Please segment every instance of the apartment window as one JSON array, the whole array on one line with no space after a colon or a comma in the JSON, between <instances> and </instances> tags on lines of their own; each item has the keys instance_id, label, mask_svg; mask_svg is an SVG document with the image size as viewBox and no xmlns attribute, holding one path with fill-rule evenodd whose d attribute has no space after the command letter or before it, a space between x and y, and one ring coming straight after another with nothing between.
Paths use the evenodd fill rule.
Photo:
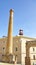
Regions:
<instances>
[{"instance_id":1,"label":"apartment window","mask_svg":"<svg viewBox=\"0 0 36 65\"><path fill-rule=\"evenodd\" d=\"M3 51L5 48L6 47L3 47Z\"/></svg>"},{"instance_id":2,"label":"apartment window","mask_svg":"<svg viewBox=\"0 0 36 65\"><path fill-rule=\"evenodd\" d=\"M35 60L35 55L33 55L33 60Z\"/></svg>"},{"instance_id":3,"label":"apartment window","mask_svg":"<svg viewBox=\"0 0 36 65\"><path fill-rule=\"evenodd\" d=\"M15 57L15 60L17 60L17 54Z\"/></svg>"},{"instance_id":4,"label":"apartment window","mask_svg":"<svg viewBox=\"0 0 36 65\"><path fill-rule=\"evenodd\" d=\"M35 48L33 48L33 51L35 51Z\"/></svg>"},{"instance_id":5,"label":"apartment window","mask_svg":"<svg viewBox=\"0 0 36 65\"><path fill-rule=\"evenodd\" d=\"M17 48L16 46L16 50L17 52Z\"/></svg>"},{"instance_id":6,"label":"apartment window","mask_svg":"<svg viewBox=\"0 0 36 65\"><path fill-rule=\"evenodd\" d=\"M32 64L34 65L34 63Z\"/></svg>"}]
</instances>

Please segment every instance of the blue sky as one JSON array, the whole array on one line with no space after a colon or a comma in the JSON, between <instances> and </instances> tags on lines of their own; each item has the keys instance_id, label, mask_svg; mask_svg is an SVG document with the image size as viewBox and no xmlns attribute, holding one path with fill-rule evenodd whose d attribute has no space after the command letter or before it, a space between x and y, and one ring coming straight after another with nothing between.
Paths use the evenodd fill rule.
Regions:
<instances>
[{"instance_id":1,"label":"blue sky","mask_svg":"<svg viewBox=\"0 0 36 65\"><path fill-rule=\"evenodd\" d=\"M8 31L8 27L9 17L9 10L12 8L14 11L14 21L13 24L14 22L13 31L13 36L14 36L18 35L19 29L23 29L24 35L30 37L36 37L36 0L0 0L0 37L5 36L7 36Z\"/></svg>"}]
</instances>

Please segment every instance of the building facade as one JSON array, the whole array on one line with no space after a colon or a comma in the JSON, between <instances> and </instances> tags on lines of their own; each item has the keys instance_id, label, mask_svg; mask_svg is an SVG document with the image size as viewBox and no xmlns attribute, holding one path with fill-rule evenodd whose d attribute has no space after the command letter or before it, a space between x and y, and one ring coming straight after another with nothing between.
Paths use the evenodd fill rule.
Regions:
<instances>
[{"instance_id":1,"label":"building facade","mask_svg":"<svg viewBox=\"0 0 36 65\"><path fill-rule=\"evenodd\" d=\"M0 61L12 63L22 64L22 65L26 65L25 61L26 53L26 46L27 40L28 42L33 41L32 44L36 39L36 38L32 38L24 36L23 34L23 30L20 29L19 31L19 35L15 36L12 35L13 29L13 10L11 8L10 13L9 23L8 32L8 36L6 37L1 38L0 41ZM36 46L31 46L29 50L29 53L31 65L32 65L36 64ZM35 43L36 45L36 42ZM31 43L30 42L30 44L31 44ZM27 59L27 61L28 61L28 60ZM12 62L12 61L13 61L14 62Z\"/></svg>"}]
</instances>

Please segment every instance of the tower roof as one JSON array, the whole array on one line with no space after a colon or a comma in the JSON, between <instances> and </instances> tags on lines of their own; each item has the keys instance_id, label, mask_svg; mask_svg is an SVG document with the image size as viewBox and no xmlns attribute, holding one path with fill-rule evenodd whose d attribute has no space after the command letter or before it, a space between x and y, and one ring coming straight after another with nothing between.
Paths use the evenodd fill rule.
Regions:
<instances>
[{"instance_id":1,"label":"tower roof","mask_svg":"<svg viewBox=\"0 0 36 65\"><path fill-rule=\"evenodd\" d=\"M21 28L19 31L19 35L23 35L23 30Z\"/></svg>"}]
</instances>

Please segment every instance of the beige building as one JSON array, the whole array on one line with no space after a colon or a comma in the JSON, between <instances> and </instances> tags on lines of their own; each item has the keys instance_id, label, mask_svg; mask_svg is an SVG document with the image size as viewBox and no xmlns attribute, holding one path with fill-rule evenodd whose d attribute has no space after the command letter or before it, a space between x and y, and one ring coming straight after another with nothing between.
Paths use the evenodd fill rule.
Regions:
<instances>
[{"instance_id":1,"label":"beige building","mask_svg":"<svg viewBox=\"0 0 36 65\"><path fill-rule=\"evenodd\" d=\"M27 64L27 65L33 65L36 64L36 45L35 44L36 44L36 38L30 38L30 37L27 37L23 35L23 30L20 29L19 31L19 35L15 36L12 35L12 32L13 32L13 10L12 9L10 10L10 17L9 18L8 36L7 37L2 37L2 38L0 38L0 61L3 61L4 62L14 63L15 64L16 63L16 64L22 64L22 65L26 65L27 62L26 62L25 57L28 57L28 49L26 53L26 50L28 48L29 49L30 64ZM29 43L30 49L28 47L26 48L26 46ZM33 42L35 42L35 44L33 44ZM29 61L27 59L28 63L29 63ZM33 46L30 46L31 45L33 44ZM30 43L30 42L32 42ZM31 44L32 43L32 44ZM35 46L34 45L35 45Z\"/></svg>"}]
</instances>

